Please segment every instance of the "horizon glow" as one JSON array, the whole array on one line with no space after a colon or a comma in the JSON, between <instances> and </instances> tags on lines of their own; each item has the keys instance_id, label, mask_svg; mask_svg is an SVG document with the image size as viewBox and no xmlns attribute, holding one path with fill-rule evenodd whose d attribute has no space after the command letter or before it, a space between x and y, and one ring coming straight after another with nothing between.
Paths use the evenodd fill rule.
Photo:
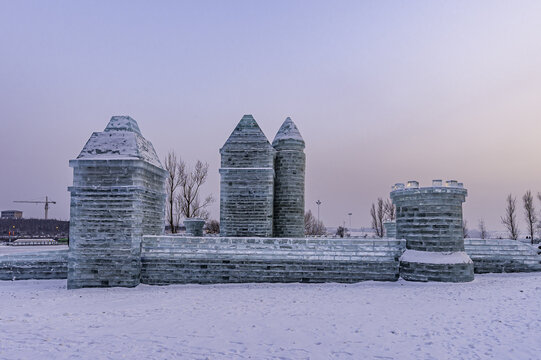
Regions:
<instances>
[{"instance_id":1,"label":"horizon glow","mask_svg":"<svg viewBox=\"0 0 541 360\"><path fill-rule=\"evenodd\" d=\"M468 191L463 214L472 230L482 218L490 230L501 230L506 196L510 193L517 197L519 226L525 234L521 197L528 190L541 193L541 169L537 166L538 140L541 129L541 3L537 1L413 2L342 1L204 2L92 1L0 1L0 95L1 153L0 209L20 209L26 217L43 217L43 205L16 204L12 201L50 198L58 202L49 209L50 218L68 219L72 171L67 161L76 157L93 131L103 131L112 115L129 115L137 121L144 137L151 141L162 161L170 149L175 151L191 166L199 159L210 164L209 178L203 192L219 198L219 149L244 114L252 114L271 142L287 115L294 119L306 143L306 209L317 215L316 200L321 200L320 215L326 226L334 227L348 222L352 212L352 227L370 226L369 208L380 197L387 198L393 184L417 179L421 186L430 186L432 179L458 179ZM219 200L210 208L212 218L219 219Z\"/></svg>"}]
</instances>

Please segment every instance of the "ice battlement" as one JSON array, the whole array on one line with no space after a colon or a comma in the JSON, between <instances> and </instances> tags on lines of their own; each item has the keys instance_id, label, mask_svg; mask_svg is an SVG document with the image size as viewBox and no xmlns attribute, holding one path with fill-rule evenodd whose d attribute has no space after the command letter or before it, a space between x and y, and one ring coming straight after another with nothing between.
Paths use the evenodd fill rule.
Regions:
<instances>
[{"instance_id":1,"label":"ice battlement","mask_svg":"<svg viewBox=\"0 0 541 360\"><path fill-rule=\"evenodd\" d=\"M391 194L409 193L413 192L420 193L453 193L467 195L467 191L464 187L463 183L456 180L448 180L444 182L440 179L436 179L432 181L432 186L422 187L419 186L419 182L415 180L411 180L406 183L398 183L394 184L391 188Z\"/></svg>"}]
</instances>

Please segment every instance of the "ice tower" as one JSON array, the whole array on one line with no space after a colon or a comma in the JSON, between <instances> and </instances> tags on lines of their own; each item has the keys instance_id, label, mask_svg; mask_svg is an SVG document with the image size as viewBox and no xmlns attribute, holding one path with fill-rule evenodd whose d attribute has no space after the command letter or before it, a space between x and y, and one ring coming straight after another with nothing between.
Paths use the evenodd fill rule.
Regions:
<instances>
[{"instance_id":1,"label":"ice tower","mask_svg":"<svg viewBox=\"0 0 541 360\"><path fill-rule=\"evenodd\" d=\"M274 155L275 151L256 122L252 115L244 115L220 151L221 157L221 167L219 171L221 176L220 189L220 232L222 236L245 237L249 236L266 237L271 237L273 229L274 163Z\"/></svg>"},{"instance_id":2,"label":"ice tower","mask_svg":"<svg viewBox=\"0 0 541 360\"><path fill-rule=\"evenodd\" d=\"M69 187L71 195L70 218L70 248L68 258L68 288L122 286L130 287L139 285L140 271L140 256L141 240L143 235L161 235L164 229L165 189L166 174L151 143L143 137L135 120L128 116L113 116L103 132L94 132L77 158L69 162L73 170L73 186Z\"/></svg>"},{"instance_id":3,"label":"ice tower","mask_svg":"<svg viewBox=\"0 0 541 360\"><path fill-rule=\"evenodd\" d=\"M402 183L394 185L390 195L393 202L396 207L396 239L406 239L406 250L400 260L400 276L406 280L425 281L465 282L474 280L473 263L465 251L464 244L462 204L465 200L467 193L462 184L454 180L447 181L444 186L442 180L434 180L432 186L419 188L419 182L410 180L405 187Z\"/></svg>"},{"instance_id":4,"label":"ice tower","mask_svg":"<svg viewBox=\"0 0 541 360\"><path fill-rule=\"evenodd\" d=\"M304 237L304 203L305 164L306 158L304 153L305 143L298 129L293 121L288 117L281 126L272 144L276 152L274 164L275 173L274 194L274 237Z\"/></svg>"}]
</instances>

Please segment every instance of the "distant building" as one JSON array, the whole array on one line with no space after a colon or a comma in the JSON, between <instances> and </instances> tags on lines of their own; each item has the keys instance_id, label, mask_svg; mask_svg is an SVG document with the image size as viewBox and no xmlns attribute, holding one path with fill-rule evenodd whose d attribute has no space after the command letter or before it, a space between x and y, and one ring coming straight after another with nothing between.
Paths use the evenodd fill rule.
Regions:
<instances>
[{"instance_id":1,"label":"distant building","mask_svg":"<svg viewBox=\"0 0 541 360\"><path fill-rule=\"evenodd\" d=\"M0 217L3 219L21 219L23 216L23 212L18 210L4 210L6 211L1 211L1 215Z\"/></svg>"}]
</instances>

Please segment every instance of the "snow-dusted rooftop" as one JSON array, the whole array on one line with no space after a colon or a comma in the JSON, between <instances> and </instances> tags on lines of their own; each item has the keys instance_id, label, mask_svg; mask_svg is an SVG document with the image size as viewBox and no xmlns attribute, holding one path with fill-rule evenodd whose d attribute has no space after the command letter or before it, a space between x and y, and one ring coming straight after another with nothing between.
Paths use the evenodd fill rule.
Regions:
<instances>
[{"instance_id":1,"label":"snow-dusted rooftop","mask_svg":"<svg viewBox=\"0 0 541 360\"><path fill-rule=\"evenodd\" d=\"M160 161L151 142L145 139L142 135L136 121L132 118L128 116L113 116L103 132L94 132L82 150L77 159L108 160L113 160L138 159L146 161L158 167L162 168Z\"/></svg>"}]
</instances>

